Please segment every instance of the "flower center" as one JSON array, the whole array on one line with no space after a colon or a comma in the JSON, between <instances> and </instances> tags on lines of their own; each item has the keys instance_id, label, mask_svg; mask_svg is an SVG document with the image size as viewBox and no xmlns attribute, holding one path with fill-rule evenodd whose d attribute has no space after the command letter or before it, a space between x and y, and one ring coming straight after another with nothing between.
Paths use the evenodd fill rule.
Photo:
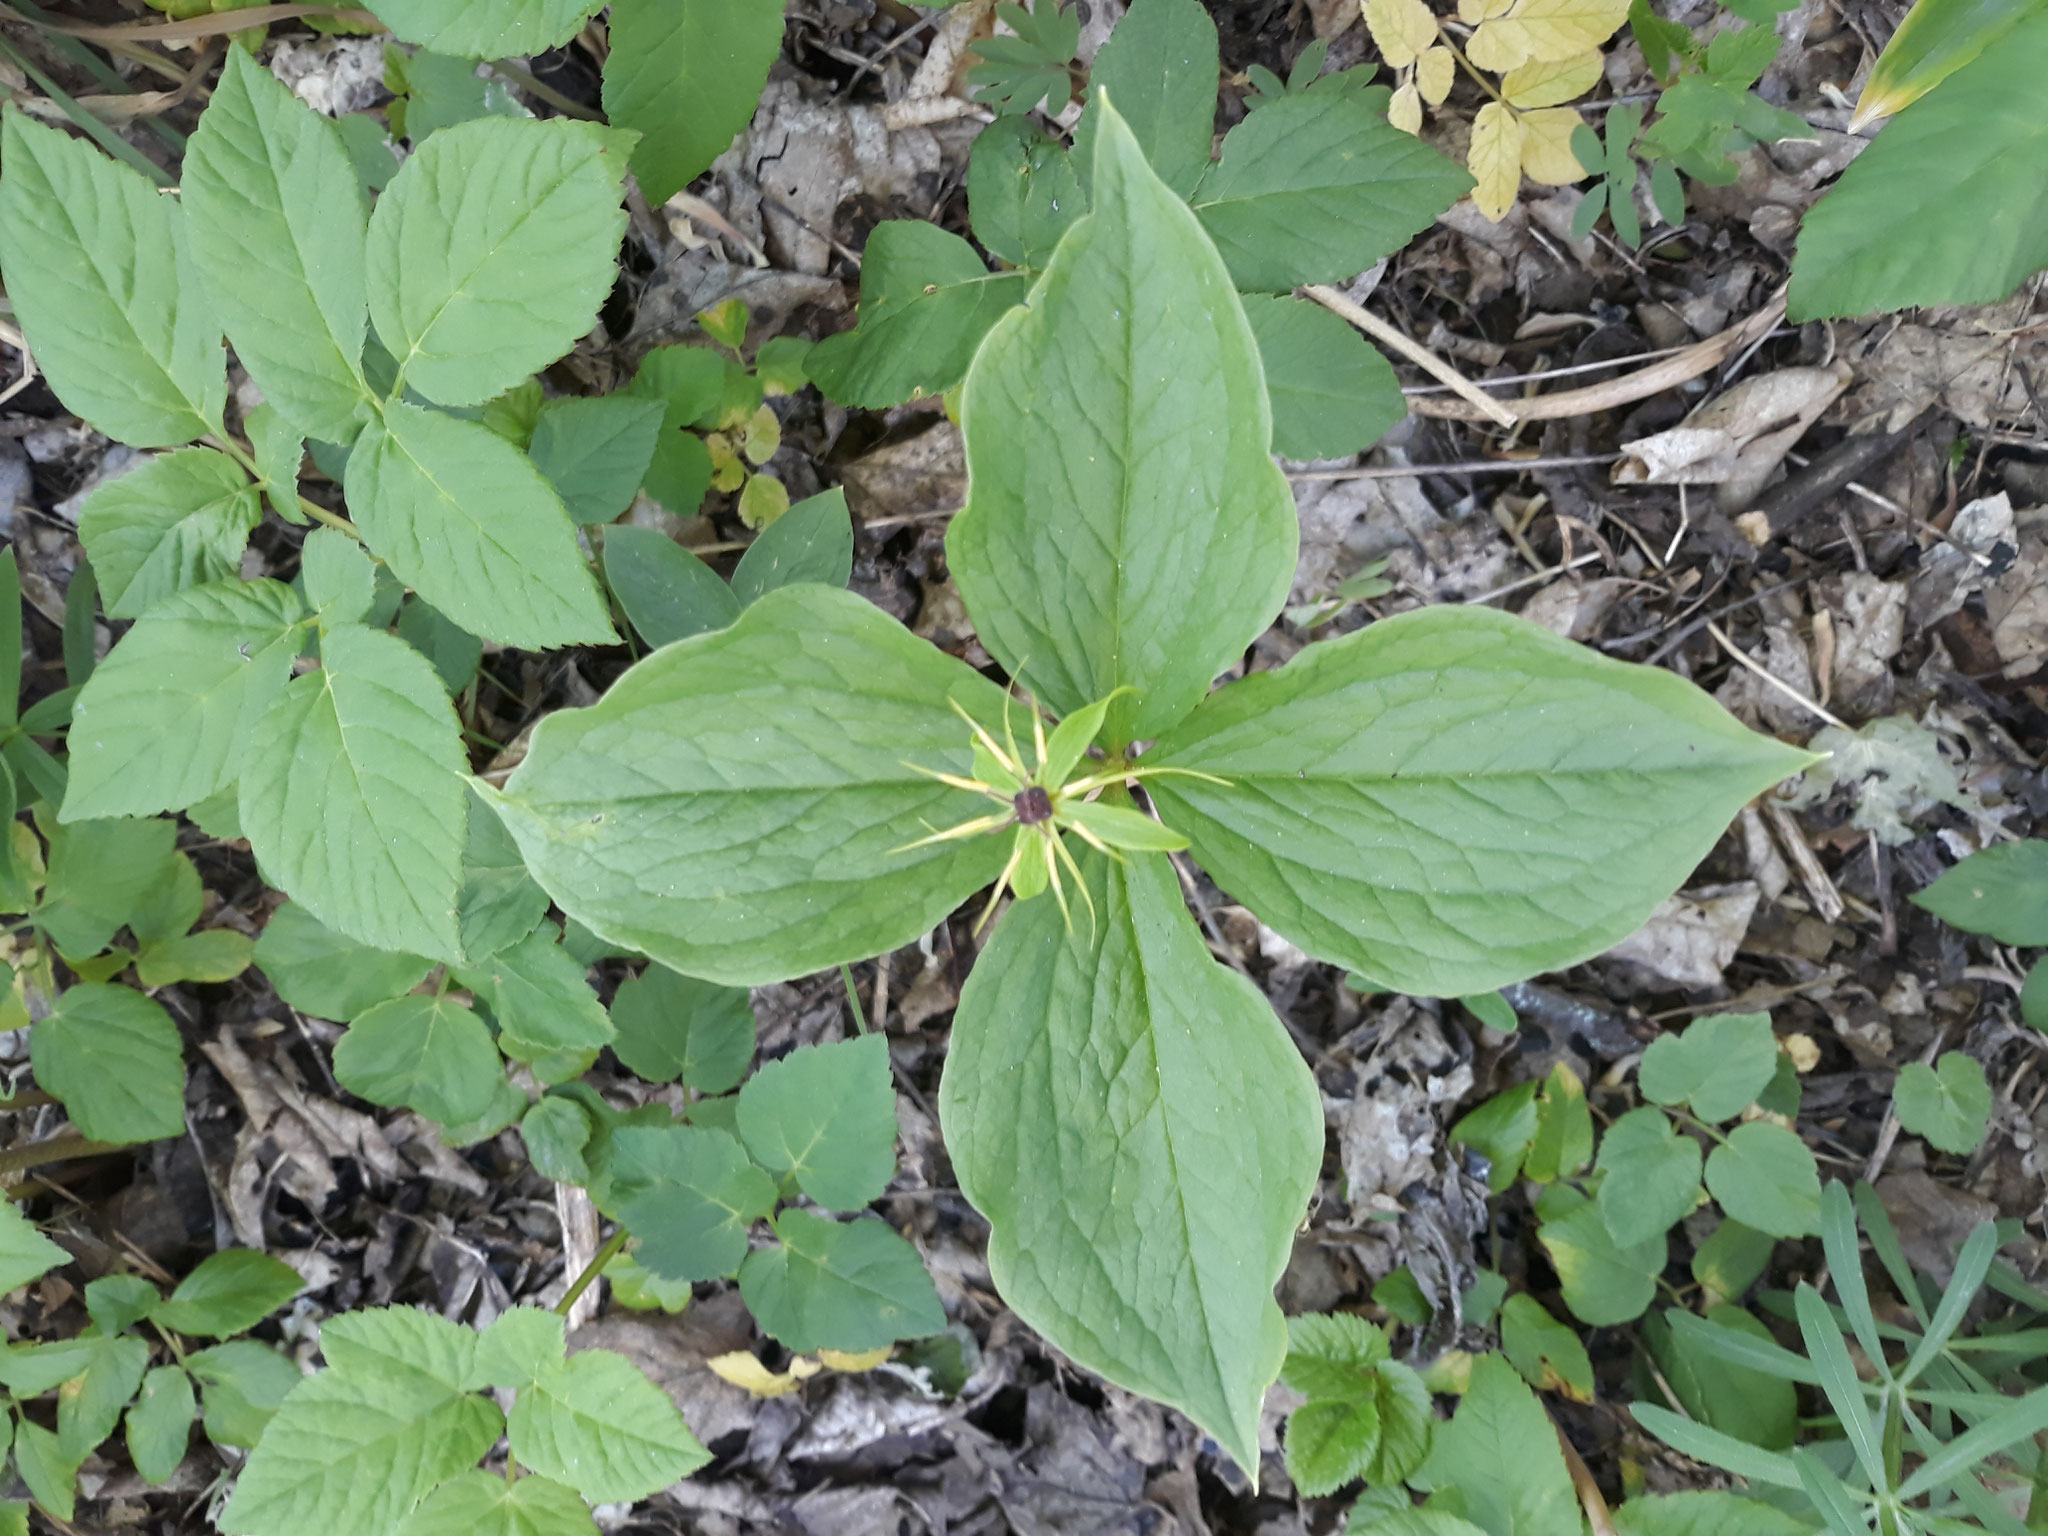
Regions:
<instances>
[{"instance_id":1,"label":"flower center","mask_svg":"<svg viewBox=\"0 0 2048 1536\"><path fill-rule=\"evenodd\" d=\"M1053 809L1048 793L1042 786L1030 785L1018 792L1012 799L1017 821L1020 825L1029 826L1047 821L1053 814Z\"/></svg>"}]
</instances>

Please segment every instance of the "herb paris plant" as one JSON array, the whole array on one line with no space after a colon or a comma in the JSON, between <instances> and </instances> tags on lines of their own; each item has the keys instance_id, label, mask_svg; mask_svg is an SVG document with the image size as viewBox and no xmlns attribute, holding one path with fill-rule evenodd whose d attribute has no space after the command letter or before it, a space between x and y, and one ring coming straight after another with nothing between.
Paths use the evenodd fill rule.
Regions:
<instances>
[{"instance_id":1,"label":"herb paris plant","mask_svg":"<svg viewBox=\"0 0 2048 1536\"><path fill-rule=\"evenodd\" d=\"M1682 680L1605 661L1526 623L1484 610L1435 609L1383 622L1204 698L1281 608L1296 560L1292 497L1269 456L1270 411L1257 349L1226 265L1195 211L1153 172L1123 120L1098 97L1090 212L1067 228L1026 303L1001 317L973 357L961 401L971 492L947 539L953 574L993 656L1063 721L1100 707L1098 804L1127 811L1138 771L1160 817L1227 890L1292 940L1385 986L1439 996L1472 993L1595 953L1627 932L1685 876L1743 802L1808 759L1748 732ZM1095 920L1024 900L997 927L962 996L939 1107L963 1190L992 1220L991 1267L1010 1305L1082 1364L1187 1411L1245 1465L1255 1465L1257 1406L1287 1350L1272 1292L1323 1149L1319 1101L1301 1058L1257 991L1210 960L1167 853L1072 851ZM985 814L971 722L1002 740L1004 693L856 597L794 585L756 602L729 628L673 644L632 668L597 705L548 718L494 804L556 903L590 929L692 975L751 985L866 957L914 940L1001 872L1012 850L1005 837L928 838Z\"/></svg>"}]
</instances>

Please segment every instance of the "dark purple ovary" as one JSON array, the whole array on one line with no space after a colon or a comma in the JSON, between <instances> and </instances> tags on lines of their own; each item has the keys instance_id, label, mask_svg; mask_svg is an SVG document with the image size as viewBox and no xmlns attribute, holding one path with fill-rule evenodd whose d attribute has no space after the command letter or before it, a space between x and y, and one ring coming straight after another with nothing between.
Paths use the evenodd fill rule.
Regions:
<instances>
[{"instance_id":1,"label":"dark purple ovary","mask_svg":"<svg viewBox=\"0 0 2048 1536\"><path fill-rule=\"evenodd\" d=\"M1053 810L1048 793L1043 787L1031 785L1018 792L1012 799L1018 824L1027 826L1039 824L1051 818Z\"/></svg>"}]
</instances>

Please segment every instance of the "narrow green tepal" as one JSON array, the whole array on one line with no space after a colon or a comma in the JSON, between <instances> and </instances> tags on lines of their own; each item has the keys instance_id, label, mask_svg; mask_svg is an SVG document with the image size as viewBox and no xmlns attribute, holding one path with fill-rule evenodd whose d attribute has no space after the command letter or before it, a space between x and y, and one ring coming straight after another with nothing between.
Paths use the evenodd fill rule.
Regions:
<instances>
[{"instance_id":1,"label":"narrow green tepal","mask_svg":"<svg viewBox=\"0 0 2048 1536\"><path fill-rule=\"evenodd\" d=\"M1143 853L1117 865L1091 852L1080 858L1098 920L1067 925L1051 901L1022 901L1008 914L971 972L960 1002L939 1100L942 1124L964 1194L991 1220L990 1268L1004 1300L1029 1324L1088 1370L1184 1411L1248 1471L1257 1469L1259 1405L1287 1355L1288 1331L1272 1294L1320 1166L1324 1139L1319 1093L1300 1055L1262 994L1211 959L1164 856Z\"/></svg>"},{"instance_id":2,"label":"narrow green tepal","mask_svg":"<svg viewBox=\"0 0 2048 1536\"><path fill-rule=\"evenodd\" d=\"M946 539L952 573L989 651L1061 716L1128 685L1138 691L1113 704L1105 733L1110 746L1161 733L1190 712L1219 675L1277 615L1295 568L1298 536L1293 496L1270 456L1271 416L1259 351L1226 266L1186 202L1154 174L1122 117L1098 94L1092 211L1067 230L1030 299L994 325L966 376L961 415L970 478L968 500Z\"/></svg>"},{"instance_id":3,"label":"narrow green tepal","mask_svg":"<svg viewBox=\"0 0 2048 1536\"><path fill-rule=\"evenodd\" d=\"M883 953L916 939L997 874L1007 851L1000 839L980 838L907 849L928 828L950 827L987 808L977 795L938 783L919 769L971 772L970 731L953 704L999 730L1005 700L996 686L916 636L861 597L803 582L766 593L727 628L675 641L633 666L594 707L552 714L535 732L527 758L499 793L481 789L519 843L533 875L564 910L594 932L693 976L734 985L756 985Z\"/></svg>"}]
</instances>

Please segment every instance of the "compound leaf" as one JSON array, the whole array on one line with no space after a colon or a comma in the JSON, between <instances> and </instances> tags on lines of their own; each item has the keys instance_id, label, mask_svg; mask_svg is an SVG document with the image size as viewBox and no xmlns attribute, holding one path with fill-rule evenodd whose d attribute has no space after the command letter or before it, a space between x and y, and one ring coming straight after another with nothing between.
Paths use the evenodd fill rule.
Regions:
<instances>
[{"instance_id":1,"label":"compound leaf","mask_svg":"<svg viewBox=\"0 0 2048 1536\"><path fill-rule=\"evenodd\" d=\"M880 1196L895 1171L896 1117L892 1073L886 1041L877 1033L854 1039L798 1049L761 1067L740 1090L737 1111L738 1131L752 1157L773 1174L793 1179L798 1188L827 1209L857 1211Z\"/></svg>"},{"instance_id":2,"label":"compound leaf","mask_svg":"<svg viewBox=\"0 0 2048 1536\"><path fill-rule=\"evenodd\" d=\"M1164 857L1139 854L1125 867L1087 853L1080 859L1098 918L1092 929L1079 912L1071 931L1051 901L1021 902L1008 914L967 980L942 1084L940 1112L963 1192L991 1220L990 1265L1000 1292L1021 1317L1087 1369L1185 1411L1243 1465L1255 1465L1259 1403L1287 1353L1287 1330L1271 1292L1288 1260L1294 1228L1320 1166L1324 1137L1318 1096L1302 1059L1262 995L1211 960Z\"/></svg>"},{"instance_id":3,"label":"compound leaf","mask_svg":"<svg viewBox=\"0 0 2048 1536\"><path fill-rule=\"evenodd\" d=\"M566 1359L566 1323L562 1315L530 1305L519 1305L501 1314L479 1337L474 1358L472 1384L507 1389L522 1389L547 1371L559 1366Z\"/></svg>"},{"instance_id":4,"label":"compound leaf","mask_svg":"<svg viewBox=\"0 0 2048 1536\"><path fill-rule=\"evenodd\" d=\"M257 857L275 882L323 923L375 948L448 957L458 952L456 901L465 823L462 774L467 766L453 712L434 672L424 659L387 633L344 623L322 637L322 668L293 680L252 733L240 783L240 815Z\"/></svg>"},{"instance_id":5,"label":"compound leaf","mask_svg":"<svg viewBox=\"0 0 2048 1536\"><path fill-rule=\"evenodd\" d=\"M179 1333L220 1338L243 1333L305 1289L305 1282L296 1270L267 1254L251 1249L228 1249L209 1256L178 1284L171 1295L152 1309L152 1320Z\"/></svg>"},{"instance_id":6,"label":"compound leaf","mask_svg":"<svg viewBox=\"0 0 2048 1536\"><path fill-rule=\"evenodd\" d=\"M264 1429L219 1520L220 1530L233 1536L295 1536L307 1530L393 1531L430 1488L471 1468L498 1437L504 1420L493 1403L417 1371L344 1370L335 1366L296 1385Z\"/></svg>"},{"instance_id":7,"label":"compound leaf","mask_svg":"<svg viewBox=\"0 0 2048 1536\"><path fill-rule=\"evenodd\" d=\"M526 760L491 800L516 838L537 881L585 928L691 975L747 986L881 953L913 940L997 874L1008 849L989 837L902 850L924 822L943 829L987 811L987 800L934 782L905 763L963 775L971 771L970 734L948 697L999 729L1004 695L975 672L920 640L861 597L805 583L768 593L728 628L671 644L632 667L596 706L552 714L535 731Z\"/></svg>"},{"instance_id":8,"label":"compound leaf","mask_svg":"<svg viewBox=\"0 0 2048 1536\"><path fill-rule=\"evenodd\" d=\"M614 0L609 19L611 55L603 75L603 105L609 122L641 135L632 152L631 166L650 204L657 207L704 171L748 125L782 41L783 9L777 0ZM678 110L677 101L688 101L688 111Z\"/></svg>"},{"instance_id":9,"label":"compound leaf","mask_svg":"<svg viewBox=\"0 0 2048 1536\"><path fill-rule=\"evenodd\" d=\"M1787 311L1795 321L1917 306L1984 304L2002 299L2048 261L2048 207L2031 194L2048 176L2048 127L2039 110L2041 80L2048 77L2048 11L2037 10L1933 91L1898 114L1801 222ZM1901 227L1919 232L1913 240L1896 238Z\"/></svg>"},{"instance_id":10,"label":"compound leaf","mask_svg":"<svg viewBox=\"0 0 2048 1536\"><path fill-rule=\"evenodd\" d=\"M845 1224L791 1209L775 1219L780 1245L749 1252L738 1276L742 1295L760 1326L789 1349L800 1352L828 1349L855 1354L939 1332L946 1324L944 1311L916 1250L878 1218L866 1215Z\"/></svg>"},{"instance_id":11,"label":"compound leaf","mask_svg":"<svg viewBox=\"0 0 2048 1536\"><path fill-rule=\"evenodd\" d=\"M1273 451L1281 457L1299 459L1338 457L1362 451L1408 414L1405 399L1391 366L1353 327L1323 307L1291 296L1244 295L1243 307L1258 344L1273 413Z\"/></svg>"},{"instance_id":12,"label":"compound leaf","mask_svg":"<svg viewBox=\"0 0 2048 1536\"><path fill-rule=\"evenodd\" d=\"M363 249L365 214L354 169L332 122L304 104L246 49L230 49L224 71L185 155L182 194L194 256L237 355L270 403L310 437L348 443L371 411L371 398L360 368L366 310Z\"/></svg>"},{"instance_id":13,"label":"compound leaf","mask_svg":"<svg viewBox=\"0 0 2048 1536\"><path fill-rule=\"evenodd\" d=\"M62 993L50 1014L30 1031L31 1056L38 1085L64 1102L66 1113L85 1137L115 1145L182 1135L184 1131L184 1074L180 1041L175 1023L159 1004L128 988L98 983L77 983Z\"/></svg>"},{"instance_id":14,"label":"compound leaf","mask_svg":"<svg viewBox=\"0 0 2048 1536\"><path fill-rule=\"evenodd\" d=\"M642 1265L664 1279L694 1281L732 1276L747 1256L749 1227L775 1207L775 1181L751 1163L737 1141L727 1132L686 1125L622 1127L613 1134L607 1200L640 1244L636 1256Z\"/></svg>"},{"instance_id":15,"label":"compound leaf","mask_svg":"<svg viewBox=\"0 0 2048 1536\"><path fill-rule=\"evenodd\" d=\"M1099 105L1093 208L1063 239L1030 303L1000 320L974 358L960 407L970 478L969 502L948 530L947 559L985 645L1060 716L1129 686L1110 706L1106 741L1111 747L1158 733L1185 715L1278 611L1294 571L1298 524L1290 490L1269 456L1272 423L1256 344L1223 265L1183 201L1155 176L1116 111Z\"/></svg>"},{"instance_id":16,"label":"compound leaf","mask_svg":"<svg viewBox=\"0 0 2048 1536\"><path fill-rule=\"evenodd\" d=\"M1628 935L1695 867L1746 800L1811 761L1809 755L1748 731L1692 685L1668 674L1610 661L1525 621L1479 607L1435 607L1377 622L1349 637L1312 644L1281 670L1256 674L1213 695L1145 758L1225 778L1227 786L1168 775L1147 781L1164 823L1190 838L1197 858L1223 888L1308 952L1363 973L1385 987L1424 996L1466 996L1593 956Z\"/></svg>"},{"instance_id":17,"label":"compound leaf","mask_svg":"<svg viewBox=\"0 0 2048 1536\"><path fill-rule=\"evenodd\" d=\"M962 378L982 341L999 317L1023 300L1033 281L1025 272L990 273L970 244L959 236L921 220L892 220L877 225L864 252L857 328L819 342L807 356L806 371L829 400L876 409L947 390Z\"/></svg>"},{"instance_id":18,"label":"compound leaf","mask_svg":"<svg viewBox=\"0 0 2048 1536\"><path fill-rule=\"evenodd\" d=\"M597 0L369 0L368 7L401 40L443 54L468 58L493 59L542 53L567 43L600 6Z\"/></svg>"},{"instance_id":19,"label":"compound leaf","mask_svg":"<svg viewBox=\"0 0 2048 1536\"><path fill-rule=\"evenodd\" d=\"M443 1125L457 1125L478 1118L490 1107L503 1076L499 1055L487 1029L467 1005L450 996L406 996L376 1005L358 1016L334 1047L334 1074L346 1089L371 1102L391 1107L406 1106Z\"/></svg>"},{"instance_id":20,"label":"compound leaf","mask_svg":"<svg viewBox=\"0 0 2048 1536\"><path fill-rule=\"evenodd\" d=\"M141 448L181 443L220 427L227 388L220 325L205 304L187 245L183 209L135 172L108 159L89 144L10 110L0 120L0 260L14 312L41 371L66 407L109 436Z\"/></svg>"},{"instance_id":21,"label":"compound leaf","mask_svg":"<svg viewBox=\"0 0 2048 1536\"><path fill-rule=\"evenodd\" d=\"M543 121L487 116L437 131L415 150L379 200L369 222L367 258L369 312L378 336L396 361L400 380L442 405L480 405L563 355L591 329L616 277L616 257L626 222L621 200L625 139L601 127L564 117Z\"/></svg>"},{"instance_id":22,"label":"compound leaf","mask_svg":"<svg viewBox=\"0 0 2048 1536\"><path fill-rule=\"evenodd\" d=\"M605 608L562 502L529 459L486 427L392 401L380 421L366 428L347 461L347 500L366 539L397 576L461 628L499 643L536 649L615 638Z\"/></svg>"},{"instance_id":23,"label":"compound leaf","mask_svg":"<svg viewBox=\"0 0 2048 1536\"><path fill-rule=\"evenodd\" d=\"M1436 150L1388 124L1379 92L1317 90L1285 96L1249 115L1225 137L1219 161L1206 172L1193 198L1194 209L1240 288L1281 293L1299 284L1345 280L1404 245L1473 187L1472 178Z\"/></svg>"},{"instance_id":24,"label":"compound leaf","mask_svg":"<svg viewBox=\"0 0 2048 1536\"><path fill-rule=\"evenodd\" d=\"M136 470L102 485L89 496L79 515L79 535L91 559L109 617L138 618L155 603L187 588L235 577L249 533L262 518L260 493L238 465L225 455L209 449L192 448L153 458Z\"/></svg>"},{"instance_id":25,"label":"compound leaf","mask_svg":"<svg viewBox=\"0 0 2048 1536\"><path fill-rule=\"evenodd\" d=\"M297 902L286 902L273 913L257 941L253 960L265 972L280 997L293 1007L318 1018L349 1022L375 1005L407 993L433 969L434 962L424 957L366 946L328 927Z\"/></svg>"},{"instance_id":26,"label":"compound leaf","mask_svg":"<svg viewBox=\"0 0 2048 1536\"><path fill-rule=\"evenodd\" d=\"M571 1487L592 1503L633 1501L685 1478L710 1460L668 1397L620 1355L602 1349L585 1350L546 1372L518 1396L509 1422L511 1452L523 1466Z\"/></svg>"},{"instance_id":27,"label":"compound leaf","mask_svg":"<svg viewBox=\"0 0 2048 1536\"><path fill-rule=\"evenodd\" d=\"M94 672L76 702L69 736L70 776L62 812L67 819L144 815L190 807L233 781L257 722L286 686L301 637L302 604L290 588L276 581L220 581L166 597L135 625Z\"/></svg>"}]
</instances>

